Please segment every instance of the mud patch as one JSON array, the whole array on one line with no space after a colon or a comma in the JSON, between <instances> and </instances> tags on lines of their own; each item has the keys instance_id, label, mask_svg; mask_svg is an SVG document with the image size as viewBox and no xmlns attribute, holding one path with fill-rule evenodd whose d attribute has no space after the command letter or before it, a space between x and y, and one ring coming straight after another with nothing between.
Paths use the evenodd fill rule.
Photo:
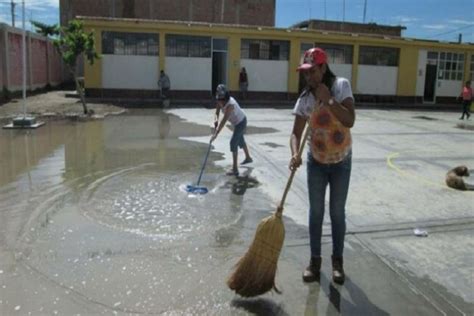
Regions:
<instances>
[{"instance_id":1,"label":"mud patch","mask_svg":"<svg viewBox=\"0 0 474 316\"><path fill-rule=\"evenodd\" d=\"M437 121L438 119L426 116L413 116L413 118L418 119L432 121Z\"/></svg>"},{"instance_id":2,"label":"mud patch","mask_svg":"<svg viewBox=\"0 0 474 316\"><path fill-rule=\"evenodd\" d=\"M474 130L474 125L472 124L459 123L455 126L460 129L470 130Z\"/></svg>"},{"instance_id":3,"label":"mud patch","mask_svg":"<svg viewBox=\"0 0 474 316\"><path fill-rule=\"evenodd\" d=\"M273 128L259 127L251 126L247 126L246 130L246 134L263 134L274 133L278 132L278 130ZM229 127L233 132L234 127L233 126L229 126Z\"/></svg>"},{"instance_id":4,"label":"mud patch","mask_svg":"<svg viewBox=\"0 0 474 316\"><path fill-rule=\"evenodd\" d=\"M269 142L264 142L266 143L261 143L261 145L267 146L271 148L285 147L283 146L275 143Z\"/></svg>"}]
</instances>

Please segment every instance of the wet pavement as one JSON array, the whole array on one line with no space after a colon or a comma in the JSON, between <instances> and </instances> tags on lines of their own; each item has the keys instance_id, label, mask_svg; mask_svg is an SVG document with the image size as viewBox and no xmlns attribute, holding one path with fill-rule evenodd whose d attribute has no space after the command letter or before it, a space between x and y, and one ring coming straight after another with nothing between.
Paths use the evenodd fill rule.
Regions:
<instances>
[{"instance_id":1,"label":"wet pavement","mask_svg":"<svg viewBox=\"0 0 474 316\"><path fill-rule=\"evenodd\" d=\"M288 176L289 136L292 125L291 110L246 109L249 123L247 141L255 163L240 168L238 178L223 175L231 163L229 148L230 130L224 130L214 144L201 182L211 191L202 197L186 194L185 186L196 182L208 146L213 109L175 109L167 110L132 110L125 115L89 122L52 121L35 131L0 130L0 315L95 315L99 314L196 315L466 315L474 314L473 265L474 191L457 191L444 186L444 176L450 168L463 164L474 170L474 133L467 128L458 128L457 113L359 110L353 133L353 168L347 208L348 222L345 255L346 283L342 286L332 284L330 266L331 243L328 216L324 224L322 276L319 282L307 285L301 281L301 273L308 262L307 199L305 167L298 171L284 210L286 235L276 280L282 295L272 293L253 299L241 299L226 288L225 280L236 261L246 251L260 220L272 212L281 197ZM429 237L415 237L413 228L426 230Z\"/></svg>"}]
</instances>

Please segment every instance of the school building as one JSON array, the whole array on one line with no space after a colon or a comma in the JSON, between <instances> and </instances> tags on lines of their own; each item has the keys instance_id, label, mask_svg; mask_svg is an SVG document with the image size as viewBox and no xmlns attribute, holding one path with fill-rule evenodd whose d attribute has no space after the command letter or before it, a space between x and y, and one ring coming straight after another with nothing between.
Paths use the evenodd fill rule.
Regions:
<instances>
[{"instance_id":1,"label":"school building","mask_svg":"<svg viewBox=\"0 0 474 316\"><path fill-rule=\"evenodd\" d=\"M218 83L225 83L232 92L236 93L239 89L238 79L240 69L245 66L249 80L249 99L260 100L295 99L305 84L296 69L305 50L314 46L322 47L327 51L330 67L336 75L348 78L351 82L356 101L364 102L411 103L454 103L465 81L474 77L474 44L422 40L386 35L295 28L279 28L264 26L217 24L212 23L95 17L78 17L83 21L86 31L94 31L97 51L103 57L91 65L86 64L84 70L86 94L90 97L109 98L158 98L157 80L161 69L170 76L172 97L179 99L208 99Z\"/></svg>"}]
</instances>

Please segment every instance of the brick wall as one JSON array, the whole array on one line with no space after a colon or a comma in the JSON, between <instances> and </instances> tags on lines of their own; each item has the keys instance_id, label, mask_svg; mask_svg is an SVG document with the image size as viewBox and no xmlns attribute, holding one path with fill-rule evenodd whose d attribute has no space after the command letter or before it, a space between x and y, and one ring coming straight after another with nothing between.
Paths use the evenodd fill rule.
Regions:
<instances>
[{"instance_id":1,"label":"brick wall","mask_svg":"<svg viewBox=\"0 0 474 316\"><path fill-rule=\"evenodd\" d=\"M47 42L43 39L32 38L30 43L31 47L31 82L32 86L43 86L48 80L48 63L47 46Z\"/></svg>"},{"instance_id":2,"label":"brick wall","mask_svg":"<svg viewBox=\"0 0 474 316\"><path fill-rule=\"evenodd\" d=\"M9 62L8 63L9 68L8 75L8 80L9 90L15 90L11 87L20 86L22 85L22 35L18 33L14 33L8 32L8 47L7 51L8 57Z\"/></svg>"},{"instance_id":3,"label":"brick wall","mask_svg":"<svg viewBox=\"0 0 474 316\"><path fill-rule=\"evenodd\" d=\"M64 25L76 16L85 16L110 17L188 21L193 21L215 23L238 24L271 26L275 26L275 0L60 0L60 14L61 24Z\"/></svg>"},{"instance_id":4,"label":"brick wall","mask_svg":"<svg viewBox=\"0 0 474 316\"><path fill-rule=\"evenodd\" d=\"M370 23L366 24L346 22L332 21L315 20L311 20L308 26L312 29L330 31L347 32L363 34L373 34L393 36L401 36L402 30L406 28L402 26L397 26L379 25L375 23Z\"/></svg>"},{"instance_id":5,"label":"brick wall","mask_svg":"<svg viewBox=\"0 0 474 316\"><path fill-rule=\"evenodd\" d=\"M26 86L29 91L45 87L48 85L55 86L64 82L65 78L62 65L61 57L52 44L51 40L39 35L26 32ZM23 86L22 45L23 42L21 29L13 28L5 24L0 24L0 94L0 98L4 97L2 93L5 88L10 92L21 91Z\"/></svg>"}]
</instances>

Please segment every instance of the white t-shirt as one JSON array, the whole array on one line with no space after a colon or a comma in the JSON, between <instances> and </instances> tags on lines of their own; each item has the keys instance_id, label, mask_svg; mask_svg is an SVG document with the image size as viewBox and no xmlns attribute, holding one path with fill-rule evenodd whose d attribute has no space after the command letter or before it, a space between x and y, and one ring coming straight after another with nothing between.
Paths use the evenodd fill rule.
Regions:
<instances>
[{"instance_id":1,"label":"white t-shirt","mask_svg":"<svg viewBox=\"0 0 474 316\"><path fill-rule=\"evenodd\" d=\"M340 103L344 100L349 97L354 100L350 83L346 78L337 77L331 89L331 94L338 103ZM307 93L305 96L299 97L294 107L293 114L303 116L308 119L313 110L313 106L315 105L316 101L312 93Z\"/></svg>"},{"instance_id":2,"label":"white t-shirt","mask_svg":"<svg viewBox=\"0 0 474 316\"><path fill-rule=\"evenodd\" d=\"M225 112L228 106L233 105L233 110L231 111L228 119L233 126L235 126L239 124L246 116L245 112L241 109L237 101L232 97L231 96L229 100L221 109L222 113L226 113Z\"/></svg>"},{"instance_id":3,"label":"white t-shirt","mask_svg":"<svg viewBox=\"0 0 474 316\"><path fill-rule=\"evenodd\" d=\"M344 126L330 110L330 106L319 104L312 93L308 93L299 98L296 103L293 114L301 116L308 120L311 129L310 133L309 144L310 150L314 159L321 163L329 164L338 162L343 160L351 150L352 143L350 129ZM350 84L346 78L336 78L331 90L331 94L339 104L346 98L353 98L352 91Z\"/></svg>"}]
</instances>

